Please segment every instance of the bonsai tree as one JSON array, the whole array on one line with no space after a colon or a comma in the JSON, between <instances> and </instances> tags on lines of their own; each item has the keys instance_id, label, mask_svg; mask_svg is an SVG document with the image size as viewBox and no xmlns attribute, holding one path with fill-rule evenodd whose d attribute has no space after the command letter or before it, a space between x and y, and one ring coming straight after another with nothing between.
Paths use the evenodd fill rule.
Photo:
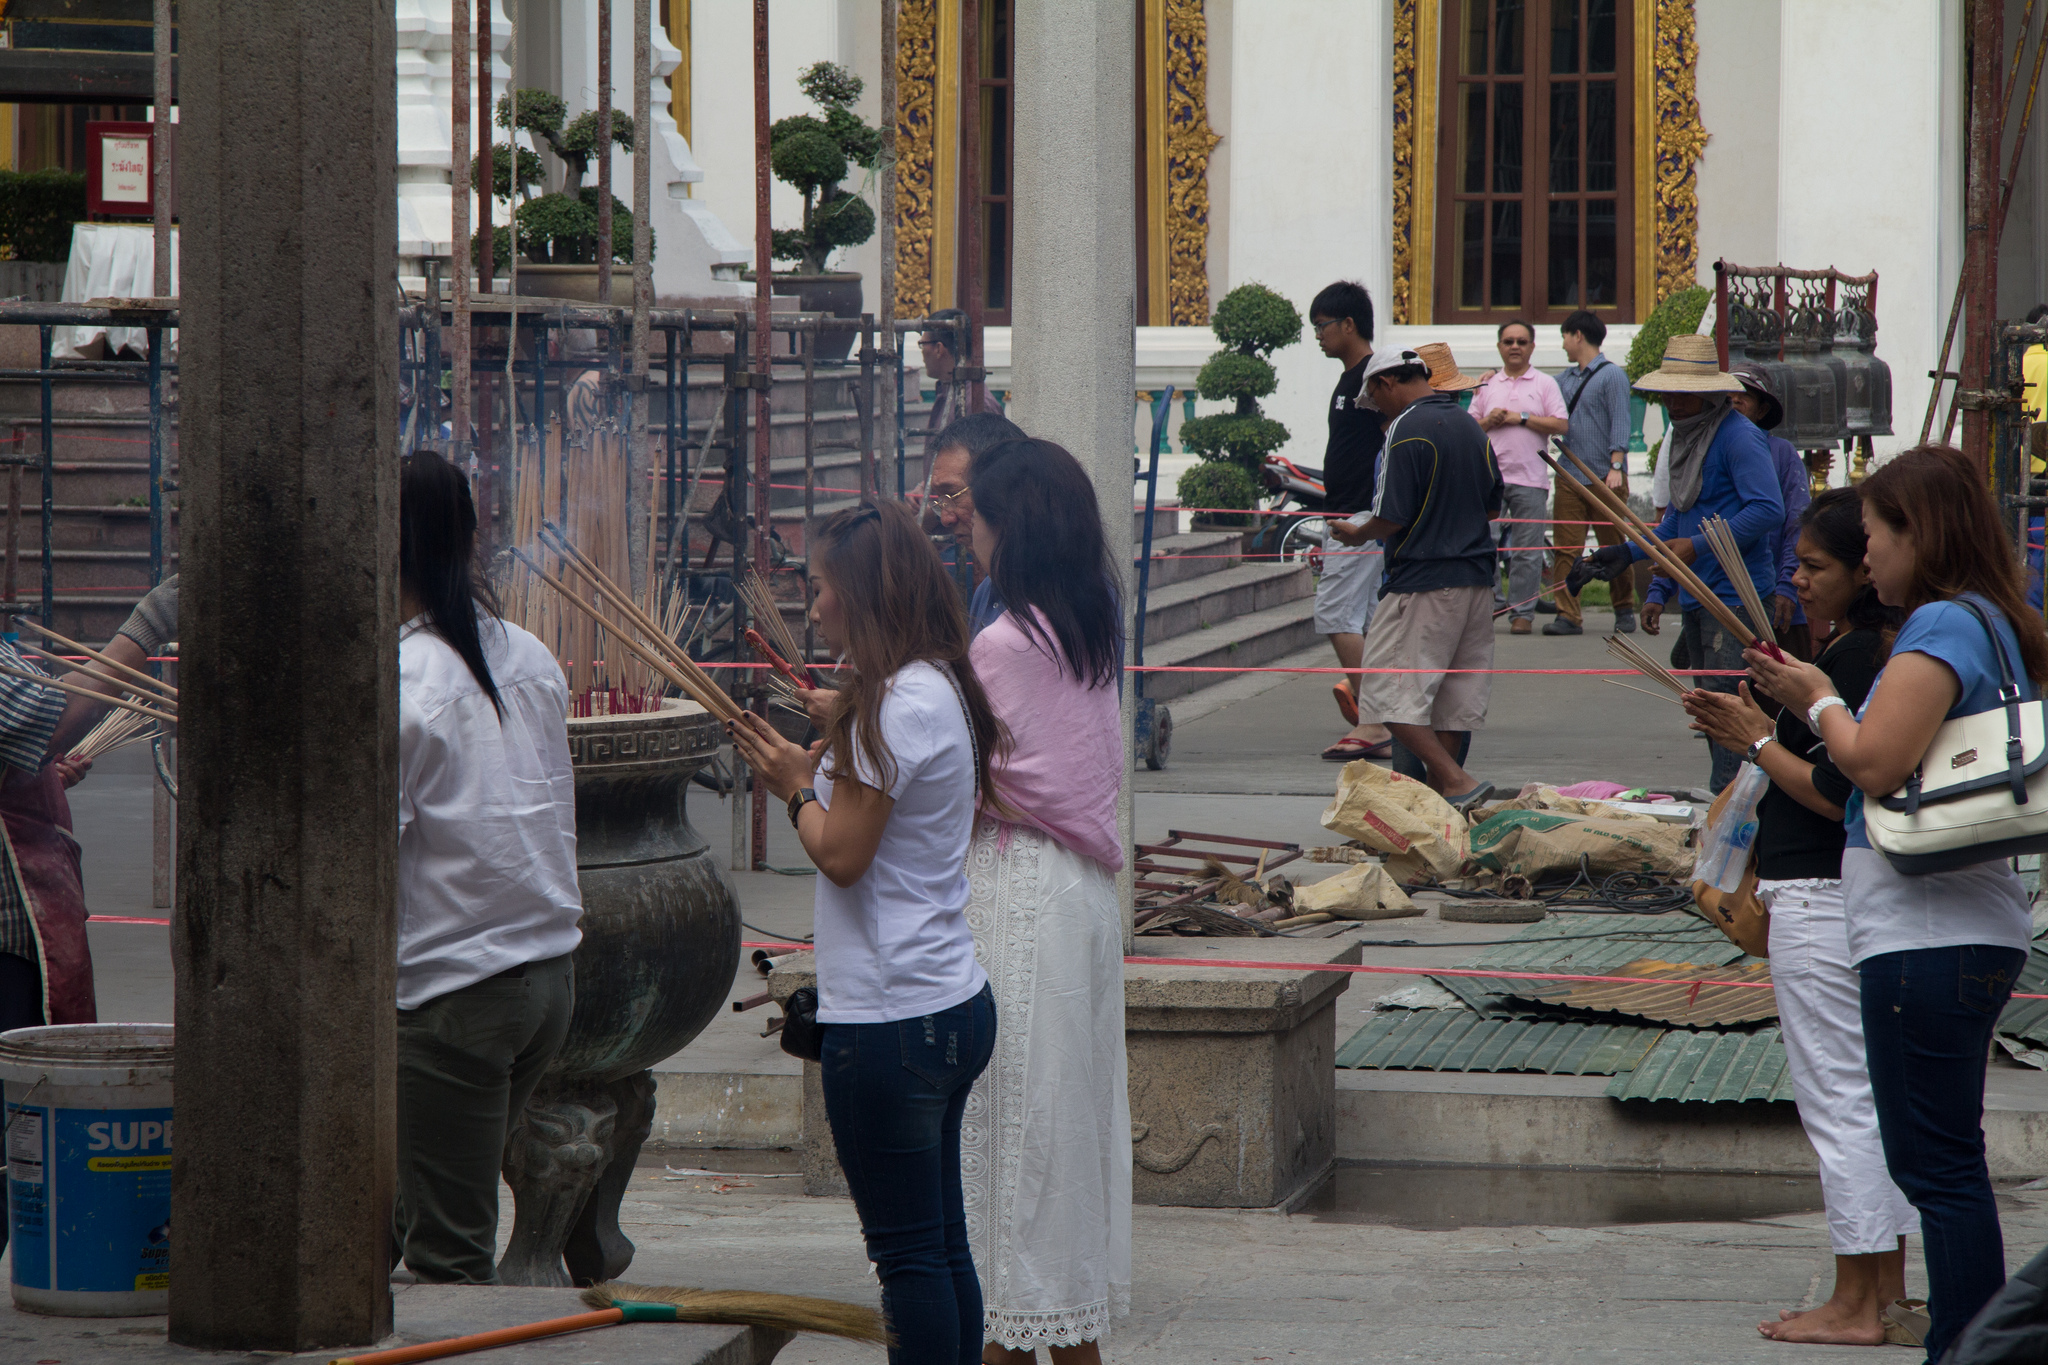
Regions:
<instances>
[{"instance_id":1,"label":"bonsai tree","mask_svg":"<svg viewBox=\"0 0 2048 1365\"><path fill-rule=\"evenodd\" d=\"M524 89L517 92L517 128L543 140L568 169L563 190L529 199L513 209L519 248L532 262L544 264L592 263L598 259L599 191L582 185L591 161L605 148L596 111L589 111L568 122L564 100L544 90ZM516 157L517 185L513 147L508 143L493 147L493 195L510 200L544 184L544 169L536 153L521 149ZM611 258L624 263L632 260L633 218L626 204L613 196ZM631 116L613 110L610 141L631 152L637 143ZM494 235L494 262L510 262L510 232L499 228ZM513 129L513 104L510 96L500 99L495 118L501 128ZM472 167L472 183L481 192L480 158ZM471 244L480 260L481 234Z\"/></svg>"},{"instance_id":2,"label":"bonsai tree","mask_svg":"<svg viewBox=\"0 0 2048 1365\"><path fill-rule=\"evenodd\" d=\"M866 242L876 229L875 211L857 194L840 188L851 164L872 170L881 151L881 133L851 112L865 85L857 75L837 64L819 61L799 77L799 87L824 112L822 117L803 113L777 120L770 129L770 166L774 176L803 195L802 226L771 232L771 252L777 260L796 261L799 273L823 274L829 257L836 249Z\"/></svg>"},{"instance_id":3,"label":"bonsai tree","mask_svg":"<svg viewBox=\"0 0 2048 1365\"><path fill-rule=\"evenodd\" d=\"M1273 351L1299 341L1303 321L1297 309L1283 297L1260 284L1248 283L1231 290L1217 306L1212 317L1211 329L1226 348L1210 357L1197 376L1197 393L1206 400L1234 402L1234 411L1186 420L1180 428L1181 443L1205 462L1184 473L1177 487L1183 506L1256 506L1262 460L1290 438L1286 426L1261 414L1258 400L1275 392L1278 375L1267 358ZM1238 477L1232 478L1209 468L1210 463L1228 466Z\"/></svg>"}]
</instances>

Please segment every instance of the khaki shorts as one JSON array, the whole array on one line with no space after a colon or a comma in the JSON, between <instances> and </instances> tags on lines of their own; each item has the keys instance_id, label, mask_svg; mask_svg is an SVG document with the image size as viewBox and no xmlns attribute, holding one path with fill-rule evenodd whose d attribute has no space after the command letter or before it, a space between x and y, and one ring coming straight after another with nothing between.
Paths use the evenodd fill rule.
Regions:
<instances>
[{"instance_id":1,"label":"khaki shorts","mask_svg":"<svg viewBox=\"0 0 2048 1365\"><path fill-rule=\"evenodd\" d=\"M1359 710L1385 724L1426 725L1437 731L1475 731L1483 728L1490 697L1490 672L1377 672L1373 669L1484 670L1492 668L1494 649L1492 585L1408 592L1388 592L1381 600L1365 644Z\"/></svg>"}]
</instances>

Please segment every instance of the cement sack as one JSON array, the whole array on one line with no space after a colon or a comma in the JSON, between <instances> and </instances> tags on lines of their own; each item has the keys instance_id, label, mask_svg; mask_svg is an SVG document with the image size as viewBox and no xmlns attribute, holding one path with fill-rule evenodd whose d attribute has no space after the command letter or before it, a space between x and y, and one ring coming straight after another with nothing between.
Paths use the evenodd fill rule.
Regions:
<instances>
[{"instance_id":1,"label":"cement sack","mask_svg":"<svg viewBox=\"0 0 2048 1365\"><path fill-rule=\"evenodd\" d=\"M1319 882L1296 886L1293 905L1295 915L1326 913L1340 919L1362 920L1404 917L1423 913L1380 863L1359 863Z\"/></svg>"},{"instance_id":2,"label":"cement sack","mask_svg":"<svg viewBox=\"0 0 2048 1365\"><path fill-rule=\"evenodd\" d=\"M1655 817L1635 812L1624 811L1611 802L1595 799L1564 796L1554 787L1541 786L1508 802L1490 804L1487 808L1489 815L1507 811L1540 810L1583 818L1657 823Z\"/></svg>"},{"instance_id":3,"label":"cement sack","mask_svg":"<svg viewBox=\"0 0 2048 1365\"><path fill-rule=\"evenodd\" d=\"M1320 819L1324 827L1358 841L1369 849L1390 855L1416 855L1437 879L1453 876L1465 857L1466 820L1427 784L1388 771L1364 759L1345 765L1333 800Z\"/></svg>"},{"instance_id":4,"label":"cement sack","mask_svg":"<svg viewBox=\"0 0 2048 1365\"><path fill-rule=\"evenodd\" d=\"M1546 811L1508 811L1492 815L1472 828L1466 841L1474 864L1481 870L1520 875L1534 881L1549 875L1575 873L1582 855L1589 858L1590 873L1596 877L1619 872L1649 873L1690 879L1695 855L1685 843L1690 831L1685 827L1632 819L1584 819Z\"/></svg>"}]
</instances>

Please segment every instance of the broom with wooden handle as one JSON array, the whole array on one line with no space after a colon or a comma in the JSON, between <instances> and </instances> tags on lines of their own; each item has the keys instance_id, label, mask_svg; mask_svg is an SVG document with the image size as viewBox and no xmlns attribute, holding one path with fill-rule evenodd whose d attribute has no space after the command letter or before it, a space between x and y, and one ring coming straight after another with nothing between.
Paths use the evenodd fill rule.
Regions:
<instances>
[{"instance_id":1,"label":"broom with wooden handle","mask_svg":"<svg viewBox=\"0 0 2048 1365\"><path fill-rule=\"evenodd\" d=\"M871 1307L825 1299L763 1292L652 1288L605 1282L584 1291L581 1297L594 1311L382 1351L331 1359L327 1365L403 1365L627 1322L695 1323L760 1327L790 1332L811 1332L885 1346L889 1339L880 1313Z\"/></svg>"}]
</instances>

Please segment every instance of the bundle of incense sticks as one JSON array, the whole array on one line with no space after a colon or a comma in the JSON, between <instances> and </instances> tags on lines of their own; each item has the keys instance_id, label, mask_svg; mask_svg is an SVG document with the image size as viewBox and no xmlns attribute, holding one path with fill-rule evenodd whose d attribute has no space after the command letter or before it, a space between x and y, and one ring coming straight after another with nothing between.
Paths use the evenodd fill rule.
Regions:
<instances>
[{"instance_id":1,"label":"bundle of incense sticks","mask_svg":"<svg viewBox=\"0 0 2048 1365\"><path fill-rule=\"evenodd\" d=\"M1606 642L1608 652L1665 689L1673 700L1681 698L1689 689L1685 683L1632 641L1622 636L1609 636ZM1648 691L1638 687L1627 690ZM1664 695L1657 693L1647 693L1651 695ZM1617 686L1628 686L1617 682Z\"/></svg>"},{"instance_id":2,"label":"bundle of incense sticks","mask_svg":"<svg viewBox=\"0 0 2048 1365\"><path fill-rule=\"evenodd\" d=\"M743 713L734 701L615 582L578 549L558 525L544 520L540 527L543 544L559 554L573 574L615 613L617 625L611 626L611 640L640 660L683 693L722 719L735 720ZM539 579L580 612L598 620L598 609L562 578L550 573L523 549L513 552Z\"/></svg>"},{"instance_id":3,"label":"bundle of incense sticks","mask_svg":"<svg viewBox=\"0 0 2048 1365\"><path fill-rule=\"evenodd\" d=\"M1767 642L1776 639L1771 617L1764 605L1745 564L1739 545L1729 524L1724 517L1716 515L1704 519L1701 529L1728 579L1740 598L1756 639Z\"/></svg>"},{"instance_id":4,"label":"bundle of incense sticks","mask_svg":"<svg viewBox=\"0 0 2048 1365\"><path fill-rule=\"evenodd\" d=\"M796 672L803 686L815 687L815 680L810 675L802 649L789 627L767 580L757 571L750 568L746 577L739 587L739 593L755 625L781 659L788 662Z\"/></svg>"},{"instance_id":5,"label":"bundle of incense sticks","mask_svg":"<svg viewBox=\"0 0 2048 1365\"><path fill-rule=\"evenodd\" d=\"M114 709L82 737L69 756L73 761L93 761L127 745L155 739L162 731L157 722L134 712Z\"/></svg>"},{"instance_id":6,"label":"bundle of incense sticks","mask_svg":"<svg viewBox=\"0 0 2048 1365\"><path fill-rule=\"evenodd\" d=\"M1638 515L1593 470L1562 444L1559 448L1579 471L1577 475L1569 474L1547 451L1539 450L1540 457L1559 474L1580 483L1617 530L1643 550L1652 563L1673 579L1730 631L1776 656L1783 657L1768 637L1754 633L1735 611L1720 601L1695 573L1673 553Z\"/></svg>"},{"instance_id":7,"label":"bundle of incense sticks","mask_svg":"<svg viewBox=\"0 0 2048 1365\"><path fill-rule=\"evenodd\" d=\"M30 646L23 647L70 667L73 675L82 675L128 693L133 700L61 679L55 679L28 670L0 667L0 675L17 677L75 695L86 696L111 707L168 723L177 722L178 688L72 640L26 617L15 617L17 624L38 633L69 653L86 657L88 664L74 664L69 658Z\"/></svg>"}]
</instances>

